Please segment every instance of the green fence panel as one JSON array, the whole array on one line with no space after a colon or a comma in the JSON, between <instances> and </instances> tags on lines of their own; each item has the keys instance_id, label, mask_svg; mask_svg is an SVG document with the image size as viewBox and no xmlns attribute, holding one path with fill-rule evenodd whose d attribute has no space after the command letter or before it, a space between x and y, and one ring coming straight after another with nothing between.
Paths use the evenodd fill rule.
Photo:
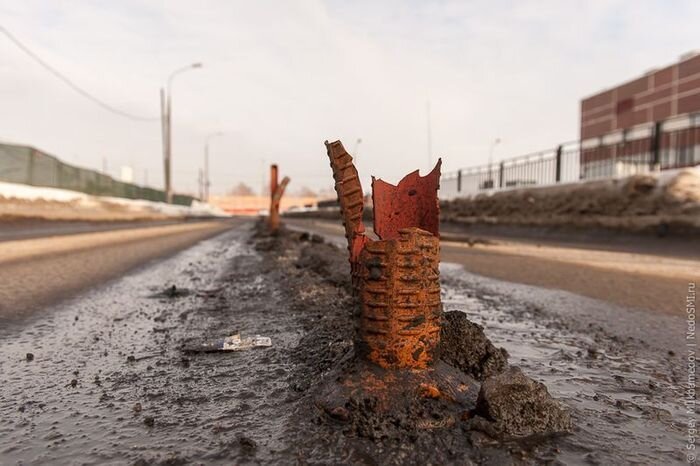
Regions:
<instances>
[{"instance_id":1,"label":"green fence panel","mask_svg":"<svg viewBox=\"0 0 700 466\"><path fill-rule=\"evenodd\" d=\"M30 154L31 150L27 147L19 146L0 145L0 180L16 183L26 183L30 180L29 167Z\"/></svg>"},{"instance_id":2,"label":"green fence panel","mask_svg":"<svg viewBox=\"0 0 700 466\"><path fill-rule=\"evenodd\" d=\"M165 202L165 191L118 181L97 171L80 168L62 162L55 157L28 146L5 144L0 144L0 181L71 190L93 195L117 197L132 199L141 199L159 202ZM175 194L172 199L174 204L189 206L196 198L187 195Z\"/></svg>"}]
</instances>

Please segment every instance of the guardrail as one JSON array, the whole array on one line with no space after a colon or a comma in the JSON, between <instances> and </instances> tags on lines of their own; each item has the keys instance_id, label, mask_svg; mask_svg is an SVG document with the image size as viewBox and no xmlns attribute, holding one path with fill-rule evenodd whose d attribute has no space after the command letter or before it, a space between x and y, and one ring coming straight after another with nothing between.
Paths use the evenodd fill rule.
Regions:
<instances>
[{"instance_id":1,"label":"guardrail","mask_svg":"<svg viewBox=\"0 0 700 466\"><path fill-rule=\"evenodd\" d=\"M700 114L689 114L659 122L646 124L606 134L600 137L564 143L550 149L503 160L498 163L467 168L444 174L441 179L440 199L449 199L502 190L533 186L542 186L594 179L615 178L668 169L700 165Z\"/></svg>"},{"instance_id":2,"label":"guardrail","mask_svg":"<svg viewBox=\"0 0 700 466\"><path fill-rule=\"evenodd\" d=\"M0 181L38 186L71 190L93 195L118 197L132 199L141 199L161 202L165 202L166 197L164 191L129 183L118 181L107 175L96 171L77 167L64 163L55 157L28 146L5 144L0 144ZM195 198L191 196L175 194L172 203L189 206Z\"/></svg>"}]
</instances>

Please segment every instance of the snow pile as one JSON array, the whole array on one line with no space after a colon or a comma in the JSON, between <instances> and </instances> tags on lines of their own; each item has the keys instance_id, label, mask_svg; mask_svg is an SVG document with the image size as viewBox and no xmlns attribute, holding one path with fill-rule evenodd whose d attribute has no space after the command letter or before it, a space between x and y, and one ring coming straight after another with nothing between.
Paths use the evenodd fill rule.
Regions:
<instances>
[{"instance_id":1,"label":"snow pile","mask_svg":"<svg viewBox=\"0 0 700 466\"><path fill-rule=\"evenodd\" d=\"M39 218L59 220L93 220L97 221L122 220L139 220L200 217L222 217L228 215L218 207L194 200L191 206L177 205L139 199L95 196L79 192L61 189L0 182L0 217L25 218Z\"/></svg>"},{"instance_id":2,"label":"snow pile","mask_svg":"<svg viewBox=\"0 0 700 466\"><path fill-rule=\"evenodd\" d=\"M621 179L601 180L536 188L517 189L473 196L441 203L441 216L444 221L466 224L490 224L553 227L598 227L628 231L684 232L700 230L700 167L672 170L657 174L637 175Z\"/></svg>"},{"instance_id":3,"label":"snow pile","mask_svg":"<svg viewBox=\"0 0 700 466\"><path fill-rule=\"evenodd\" d=\"M694 167L696 168L684 170L672 177L668 180L664 179L660 179L660 184L664 183L666 196L671 200L682 203L696 204L700 204L700 167Z\"/></svg>"},{"instance_id":4,"label":"snow pile","mask_svg":"<svg viewBox=\"0 0 700 466\"><path fill-rule=\"evenodd\" d=\"M0 198L8 199L19 199L27 201L32 200L39 200L61 202L71 202L86 199L91 196L80 192L61 189L44 187L37 187L28 185L4 182L0 182Z\"/></svg>"}]
</instances>

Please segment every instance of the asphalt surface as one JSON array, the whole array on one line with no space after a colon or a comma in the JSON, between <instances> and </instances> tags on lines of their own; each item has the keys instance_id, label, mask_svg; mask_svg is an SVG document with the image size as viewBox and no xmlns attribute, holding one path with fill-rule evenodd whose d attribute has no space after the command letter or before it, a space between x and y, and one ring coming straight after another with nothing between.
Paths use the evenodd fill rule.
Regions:
<instances>
[{"instance_id":1,"label":"asphalt surface","mask_svg":"<svg viewBox=\"0 0 700 466\"><path fill-rule=\"evenodd\" d=\"M182 224L184 220L115 221L104 221L98 222L31 219L15 219L11 221L0 220L0 242L46 237L119 230ZM190 220L195 223L200 220Z\"/></svg>"},{"instance_id":2,"label":"asphalt surface","mask_svg":"<svg viewBox=\"0 0 700 466\"><path fill-rule=\"evenodd\" d=\"M75 295L86 289L122 275L134 268L175 252L228 229L240 221L227 219L220 221L156 224L117 224L115 229L103 231L105 225L75 225L70 235L60 224L54 227L44 226L34 230L30 228L23 231L20 239L0 241L0 322L7 322L41 311L43 307Z\"/></svg>"},{"instance_id":3,"label":"asphalt surface","mask_svg":"<svg viewBox=\"0 0 700 466\"><path fill-rule=\"evenodd\" d=\"M570 436L518 442L477 444L468 432L452 432L453 444L416 445L410 437L392 446L345 434L343 426L318 414L311 397L314 386L298 387L305 361L342 355L348 341L303 345L328 316L349 311L350 300L336 280L348 275L343 243L333 251L308 242L290 249L260 248L250 239L249 224L243 223L166 259L151 262L9 326L0 326L2 384L0 391L0 464L463 464L470 460L487 464L684 464L687 414L684 405L685 321L678 316L628 309L566 292L506 282L472 274L455 264L441 265L442 299L445 310L461 310L483 327L490 340L508 350L510 361L541 382L571 410L576 427ZM272 337L272 348L231 354L192 354L183 352L183 345L214 340L235 331ZM305 260L299 248L318 253L319 263Z\"/></svg>"},{"instance_id":4,"label":"asphalt surface","mask_svg":"<svg viewBox=\"0 0 700 466\"><path fill-rule=\"evenodd\" d=\"M688 284L700 280L700 251L692 241L655 240L641 239L635 245L629 238L616 248L614 239L602 242L593 239L589 242L542 239L536 242L531 236L521 240L511 237L469 236L452 229L441 239L441 261L462 265L467 271L490 278L547 288L562 290L605 301L619 306L681 316L685 315ZM310 230L325 236L339 245L345 244L341 222L305 219L285 219L291 227Z\"/></svg>"}]
</instances>

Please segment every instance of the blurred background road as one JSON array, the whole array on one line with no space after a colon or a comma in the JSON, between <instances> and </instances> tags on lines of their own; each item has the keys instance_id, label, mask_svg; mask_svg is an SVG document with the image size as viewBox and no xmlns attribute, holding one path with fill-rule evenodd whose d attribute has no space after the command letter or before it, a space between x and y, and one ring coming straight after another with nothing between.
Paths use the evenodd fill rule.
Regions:
<instances>
[{"instance_id":1,"label":"blurred background road","mask_svg":"<svg viewBox=\"0 0 700 466\"><path fill-rule=\"evenodd\" d=\"M675 238L673 242L652 238L639 238L634 243L624 242L617 244L614 240L562 241L541 237L537 239L482 235L476 237L447 232L441 240L441 261L461 264L467 271L487 277L546 288L562 290L628 307L678 315L685 314L685 297L689 282L697 280L700 263L700 248L695 240L682 241ZM339 221L308 219L286 219L287 224L294 228L314 231L345 247L344 229Z\"/></svg>"},{"instance_id":2,"label":"blurred background road","mask_svg":"<svg viewBox=\"0 0 700 466\"><path fill-rule=\"evenodd\" d=\"M55 303L82 290L123 274L136 267L190 246L199 241L223 232L240 222L235 219L182 222L145 222L106 224L72 223L54 224L38 222L34 224L25 223L22 228L4 229L0 241L0 322L28 315L46 305Z\"/></svg>"},{"instance_id":3,"label":"blurred background road","mask_svg":"<svg viewBox=\"0 0 700 466\"><path fill-rule=\"evenodd\" d=\"M562 290L626 307L674 315L685 314L685 295L689 282L696 280L700 266L700 249L694 240L668 242L662 239L646 238L632 242L598 239L579 241L482 234L472 236L447 229L441 240L441 261L459 264L469 272L486 277L545 288ZM88 288L125 274L137 267L185 248L234 227L255 221L250 216L213 220L118 222L66 222L26 221L7 224L0 234L0 322L29 315L46 305L55 303ZM341 223L329 220L285 218L285 223L291 228L318 233L344 248L345 240Z\"/></svg>"}]
</instances>

